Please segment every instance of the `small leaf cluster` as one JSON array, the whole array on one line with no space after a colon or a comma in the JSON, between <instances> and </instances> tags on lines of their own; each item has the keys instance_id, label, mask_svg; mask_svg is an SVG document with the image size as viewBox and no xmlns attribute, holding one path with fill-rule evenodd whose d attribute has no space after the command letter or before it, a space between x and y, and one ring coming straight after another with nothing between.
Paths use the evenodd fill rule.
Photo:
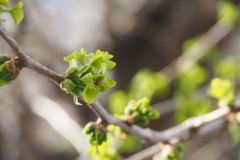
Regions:
<instances>
[{"instance_id":1,"label":"small leaf cluster","mask_svg":"<svg viewBox=\"0 0 240 160\"><path fill-rule=\"evenodd\" d=\"M239 79L240 78L240 74L239 70L240 66L240 57L238 56L231 56L233 57L228 57L218 61L215 66L214 71L215 75L218 77L225 78L235 81Z\"/></svg>"},{"instance_id":2,"label":"small leaf cluster","mask_svg":"<svg viewBox=\"0 0 240 160\"><path fill-rule=\"evenodd\" d=\"M232 85L230 80L227 79L215 78L211 81L210 85L210 89L209 87L208 93L210 96L215 98L218 99L218 105L221 106L228 106L233 104L234 103L235 95L234 89Z\"/></svg>"},{"instance_id":3,"label":"small leaf cluster","mask_svg":"<svg viewBox=\"0 0 240 160\"><path fill-rule=\"evenodd\" d=\"M6 8L9 6L9 0L0 0L0 13L5 12L10 13L14 20L16 24L18 24L22 21L24 17L24 13L23 2L21 1L18 2L13 8L9 9ZM0 19L0 21L5 21L1 19Z\"/></svg>"},{"instance_id":4,"label":"small leaf cluster","mask_svg":"<svg viewBox=\"0 0 240 160\"><path fill-rule=\"evenodd\" d=\"M150 101L146 97L144 98L140 99L137 101L133 101L135 100L130 101L128 105L125 109L125 117L129 123L133 123L138 125L140 126L144 126L148 125L150 121L156 119L160 116L157 110L153 109L150 105Z\"/></svg>"},{"instance_id":5,"label":"small leaf cluster","mask_svg":"<svg viewBox=\"0 0 240 160\"><path fill-rule=\"evenodd\" d=\"M178 87L177 92L180 92L179 96L180 95L185 94L190 94L194 91L207 80L208 76L206 69L198 65L194 65L193 67L186 72L179 74L177 78Z\"/></svg>"},{"instance_id":6,"label":"small leaf cluster","mask_svg":"<svg viewBox=\"0 0 240 160\"><path fill-rule=\"evenodd\" d=\"M183 158L184 146L180 144L179 144L177 145L176 145L174 149L168 156L168 160L183 160Z\"/></svg>"},{"instance_id":7,"label":"small leaf cluster","mask_svg":"<svg viewBox=\"0 0 240 160\"><path fill-rule=\"evenodd\" d=\"M115 81L108 78L107 71L113 68L116 64L115 62L109 60L113 58L112 54L111 56L108 52L105 52L98 50L94 53L87 54L85 49L81 49L80 52L75 52L64 58L65 61L69 62L69 67L66 72L65 76L65 80L61 83L61 88L68 93L71 93L74 97L74 102L77 103L77 97L81 95L83 96L84 100L88 103L93 103L96 98L100 92L104 92L105 91L110 87L111 87L115 86L116 82ZM80 67L77 65L81 65Z\"/></svg>"},{"instance_id":8,"label":"small leaf cluster","mask_svg":"<svg viewBox=\"0 0 240 160\"><path fill-rule=\"evenodd\" d=\"M94 157L94 159L101 160L120 160L120 154L117 147L121 142L114 136L110 134L107 134L107 141L102 143L101 145L96 147L91 145L88 151L90 152L88 153Z\"/></svg>"},{"instance_id":9,"label":"small leaf cluster","mask_svg":"<svg viewBox=\"0 0 240 160\"><path fill-rule=\"evenodd\" d=\"M18 75L21 69L16 66L16 63L13 56L2 54L0 54L0 86L2 86L8 84L14 80L15 80L15 79Z\"/></svg>"},{"instance_id":10,"label":"small leaf cluster","mask_svg":"<svg viewBox=\"0 0 240 160\"><path fill-rule=\"evenodd\" d=\"M101 124L97 124L93 122L89 122L85 127L84 129L84 133L89 136L89 139L88 140L90 145L95 146L99 146L104 142L107 140L107 135L105 127Z\"/></svg>"},{"instance_id":11,"label":"small leaf cluster","mask_svg":"<svg viewBox=\"0 0 240 160\"><path fill-rule=\"evenodd\" d=\"M111 112L115 114L123 114L126 106L130 100L134 99L138 99L144 97L151 99L155 97L164 96L162 95L166 94L169 88L169 82L166 76L158 72L155 72L145 68L140 70L135 74L130 83L128 90L118 90L112 93L109 98L109 107Z\"/></svg>"}]
</instances>

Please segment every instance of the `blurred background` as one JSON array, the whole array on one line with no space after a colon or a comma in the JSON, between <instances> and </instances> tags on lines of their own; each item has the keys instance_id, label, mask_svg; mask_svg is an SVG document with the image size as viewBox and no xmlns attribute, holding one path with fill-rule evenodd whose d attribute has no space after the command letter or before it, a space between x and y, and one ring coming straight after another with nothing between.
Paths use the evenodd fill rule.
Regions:
<instances>
[{"instance_id":1,"label":"blurred background","mask_svg":"<svg viewBox=\"0 0 240 160\"><path fill-rule=\"evenodd\" d=\"M64 73L69 64L63 61L63 57L84 47L88 52L93 52L98 49L104 50L114 55L114 60L117 64L109 76L117 82L117 86L106 93L100 94L99 99L102 104L107 107L110 94L117 90L121 90L125 94L130 91L132 79L140 69L145 68L150 69L152 73L162 71L173 81L169 87L167 93L152 99L152 104L161 114L161 118L148 126L160 131L177 124L174 111L179 102L172 98L177 96L176 87L181 81L173 80L181 66L188 63L180 58L184 55L183 44L189 39L203 35L207 35L201 44L202 49L200 58L192 58L197 61L207 52L211 49L211 55L199 62L200 66L209 71L209 76L201 85L202 89L197 94L204 97L207 83L214 74L213 63L223 58L238 54L240 50L240 29L238 21L233 27L227 27L218 23L218 0L107 0L23 0L25 8L25 17L21 25L15 25L9 15L3 13L1 17L8 20L2 24L27 52L32 58L53 70L59 73ZM29 69L24 68L16 80L10 85L0 87L0 160L58 160L93 159L87 153L88 148L87 137L82 134L82 128L87 122L96 120L96 116L90 111L86 105L80 106L75 106L72 100L72 96L64 93L59 87L41 75ZM202 134L185 143L186 149L184 156L186 160L200 160L204 159L217 160L238 160L239 145L233 142L224 121L220 121L208 127L215 129L210 132L206 129ZM4 40L0 38L0 53L13 54L12 50ZM130 152L122 152L122 156L127 157L139 151L139 145ZM145 148L153 144L145 143L140 147ZM11 4L17 4L17 0L10 0Z\"/></svg>"}]
</instances>

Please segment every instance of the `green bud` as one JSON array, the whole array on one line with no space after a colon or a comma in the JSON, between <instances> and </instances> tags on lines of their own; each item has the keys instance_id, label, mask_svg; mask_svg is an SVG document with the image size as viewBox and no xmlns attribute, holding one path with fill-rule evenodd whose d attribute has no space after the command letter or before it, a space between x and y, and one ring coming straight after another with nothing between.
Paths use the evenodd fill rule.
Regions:
<instances>
[{"instance_id":1,"label":"green bud","mask_svg":"<svg viewBox=\"0 0 240 160\"><path fill-rule=\"evenodd\" d=\"M154 109L150 106L150 102L149 99L145 98L143 98L137 101L130 101L128 105L125 109L125 117L129 123L134 123L141 126L145 126L149 124L150 121L158 118L159 117L159 113Z\"/></svg>"},{"instance_id":2,"label":"green bud","mask_svg":"<svg viewBox=\"0 0 240 160\"><path fill-rule=\"evenodd\" d=\"M104 126L101 124L100 124L93 122L89 122L84 128L84 134L88 135L89 137L88 141L90 145L98 146L100 145L107 140L107 135L105 126Z\"/></svg>"},{"instance_id":3,"label":"green bud","mask_svg":"<svg viewBox=\"0 0 240 160\"><path fill-rule=\"evenodd\" d=\"M234 88L230 80L227 79L215 78L211 81L210 85L210 89L209 87L208 93L210 96L215 98L218 99L218 105L221 106L225 106L232 105L234 101L235 97L235 93Z\"/></svg>"},{"instance_id":4,"label":"green bud","mask_svg":"<svg viewBox=\"0 0 240 160\"><path fill-rule=\"evenodd\" d=\"M2 86L8 84L14 80L15 80L19 73L21 69L20 67L17 67L16 62L13 56L2 54L0 56L0 86Z\"/></svg>"}]
</instances>

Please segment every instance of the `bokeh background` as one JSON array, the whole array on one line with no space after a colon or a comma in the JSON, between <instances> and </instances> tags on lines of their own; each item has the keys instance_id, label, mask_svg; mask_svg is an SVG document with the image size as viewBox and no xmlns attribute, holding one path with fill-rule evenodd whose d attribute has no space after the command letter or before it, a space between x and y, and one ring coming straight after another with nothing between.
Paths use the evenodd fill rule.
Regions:
<instances>
[{"instance_id":1,"label":"bokeh background","mask_svg":"<svg viewBox=\"0 0 240 160\"><path fill-rule=\"evenodd\" d=\"M27 52L31 57L46 66L59 73L64 73L68 65L62 58L75 51L84 48L90 53L98 49L105 50L114 55L114 61L118 64L109 75L117 82L117 86L106 93L100 94L99 101L107 107L108 95L118 89L126 90L133 76L142 68L148 68L154 71L160 71L182 55L182 44L187 40L201 34L206 34L217 22L217 0L99 0L23 0L25 8L25 17L21 25L15 25L9 15L5 14L0 16L8 20L2 24ZM74 105L71 95L66 94L56 85L41 75L29 69L23 69L17 79L10 85L0 87L0 160L73 160L79 158L91 160L91 156L87 155L87 137L82 134L82 128L87 122L96 120L96 116L84 105L79 107ZM215 160L237 160L239 147L231 139L224 122L219 121L216 128L213 132L197 136L193 140L186 142L186 151L184 156L186 160L200 160L204 159ZM152 123L151 127L158 130L165 129L175 125L174 114L175 103L171 101L172 94L171 93L162 99L154 99L155 106L161 113L161 118L157 121ZM238 22L217 44L221 50L220 58L234 54L238 54L240 50L240 28ZM0 38L0 53L13 54L12 50L4 40ZM15 0L11 0L12 5L18 2ZM131 156L131 152L123 156ZM147 143L143 147L151 145ZM221 30L216 34L221 34Z\"/></svg>"}]
</instances>

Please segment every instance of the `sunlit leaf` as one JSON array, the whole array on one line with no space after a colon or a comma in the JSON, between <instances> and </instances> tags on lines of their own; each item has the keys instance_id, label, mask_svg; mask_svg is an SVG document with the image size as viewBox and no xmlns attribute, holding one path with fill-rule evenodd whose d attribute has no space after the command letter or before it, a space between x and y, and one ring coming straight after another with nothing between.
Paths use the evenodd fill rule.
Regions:
<instances>
[{"instance_id":1,"label":"sunlit leaf","mask_svg":"<svg viewBox=\"0 0 240 160\"><path fill-rule=\"evenodd\" d=\"M237 8L232 2L224 0L220 0L222 1L219 1L218 8L218 16L222 23L231 28L235 24L237 20L238 10Z\"/></svg>"},{"instance_id":2,"label":"sunlit leaf","mask_svg":"<svg viewBox=\"0 0 240 160\"><path fill-rule=\"evenodd\" d=\"M20 1L15 5L16 6L9 11L14 19L15 23L18 24L22 21L24 17L24 12L23 3L24 2Z\"/></svg>"},{"instance_id":3,"label":"sunlit leaf","mask_svg":"<svg viewBox=\"0 0 240 160\"><path fill-rule=\"evenodd\" d=\"M8 7L9 3L9 0L0 0L0 5L7 7Z\"/></svg>"}]
</instances>

